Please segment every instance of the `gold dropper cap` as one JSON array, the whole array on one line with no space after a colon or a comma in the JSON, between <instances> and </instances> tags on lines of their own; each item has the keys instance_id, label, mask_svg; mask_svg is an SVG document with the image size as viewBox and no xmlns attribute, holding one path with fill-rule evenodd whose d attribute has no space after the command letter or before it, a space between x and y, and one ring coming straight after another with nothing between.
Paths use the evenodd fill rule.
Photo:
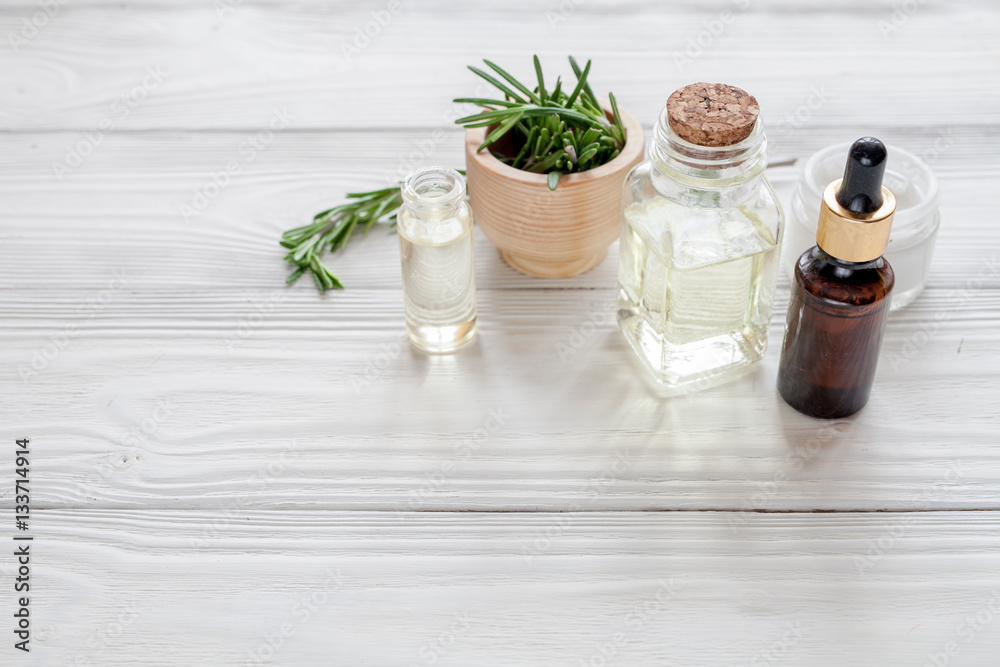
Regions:
<instances>
[{"instance_id":1,"label":"gold dropper cap","mask_svg":"<svg viewBox=\"0 0 1000 667\"><path fill-rule=\"evenodd\" d=\"M818 222L816 240L820 248L829 255L838 259L851 262L868 262L876 259L884 253L888 245L896 203L895 197L887 187L881 185L882 203L873 213L857 213L844 208L837 200L836 194L840 189L843 179L838 179L828 185L823 194Z\"/></svg>"},{"instance_id":2,"label":"gold dropper cap","mask_svg":"<svg viewBox=\"0 0 1000 667\"><path fill-rule=\"evenodd\" d=\"M889 243L891 226L896 204L894 196L882 183L888 160L888 151L880 140L871 136L858 139L849 148L843 178L833 182L824 190L817 227L817 244L827 254L840 260L860 263L873 261L884 253Z\"/></svg>"}]
</instances>

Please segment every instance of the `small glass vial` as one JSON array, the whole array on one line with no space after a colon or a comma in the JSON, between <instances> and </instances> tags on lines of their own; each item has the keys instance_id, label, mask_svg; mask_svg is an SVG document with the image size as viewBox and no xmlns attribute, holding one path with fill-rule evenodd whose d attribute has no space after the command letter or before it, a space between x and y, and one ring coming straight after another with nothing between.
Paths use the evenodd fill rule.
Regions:
<instances>
[{"instance_id":1,"label":"small glass vial","mask_svg":"<svg viewBox=\"0 0 1000 667\"><path fill-rule=\"evenodd\" d=\"M402 269L402 280L407 333L413 345L422 350L434 353L451 352L469 343L475 337L477 313L475 291L473 238L473 216L465 196L465 181L459 173L448 168L431 167L418 170L407 176L401 188L403 202L397 217Z\"/></svg>"},{"instance_id":2,"label":"small glass vial","mask_svg":"<svg viewBox=\"0 0 1000 667\"><path fill-rule=\"evenodd\" d=\"M618 323L632 349L647 368L661 394L670 395L697 390L734 378L765 355L775 286L783 214L774 191L765 176L766 142L755 98L732 85L698 83L680 89L671 95L656 127L648 158L628 175L624 188L619 265Z\"/></svg>"},{"instance_id":3,"label":"small glass vial","mask_svg":"<svg viewBox=\"0 0 1000 667\"><path fill-rule=\"evenodd\" d=\"M886 147L877 139L865 137L851 145L844 177L830 183L824 192L817 226L816 245L802 253L796 264L778 376L778 391L786 402L800 412L816 418L842 418L855 413L866 404L871 390L895 281L894 271L883 255L888 244L896 204L894 196L882 183L887 159Z\"/></svg>"}]
</instances>

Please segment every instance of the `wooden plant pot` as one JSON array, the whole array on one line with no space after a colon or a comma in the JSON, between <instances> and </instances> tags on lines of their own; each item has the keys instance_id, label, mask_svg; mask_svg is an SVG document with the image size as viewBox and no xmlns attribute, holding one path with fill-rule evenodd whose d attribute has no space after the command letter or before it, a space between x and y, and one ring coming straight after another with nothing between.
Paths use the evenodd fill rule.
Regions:
<instances>
[{"instance_id":1,"label":"wooden plant pot","mask_svg":"<svg viewBox=\"0 0 1000 667\"><path fill-rule=\"evenodd\" d=\"M513 168L499 161L488 148L480 152L476 151L490 128L474 128L466 130L465 153L468 191L476 222L490 240L498 247L501 258L510 266L528 275L548 278L573 276L591 270L605 258L608 248L619 235L623 184L627 174L643 157L644 135L642 126L629 112L619 107L627 135L625 147L615 159L605 165L582 172L561 176L556 190L548 190L546 174L536 174Z\"/></svg>"}]
</instances>

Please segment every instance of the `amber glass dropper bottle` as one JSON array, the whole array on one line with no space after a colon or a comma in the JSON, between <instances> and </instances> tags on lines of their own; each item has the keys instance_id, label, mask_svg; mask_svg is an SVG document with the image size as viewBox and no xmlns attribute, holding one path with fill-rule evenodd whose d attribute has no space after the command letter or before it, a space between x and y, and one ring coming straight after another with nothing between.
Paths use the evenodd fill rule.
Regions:
<instances>
[{"instance_id":1,"label":"amber glass dropper bottle","mask_svg":"<svg viewBox=\"0 0 1000 667\"><path fill-rule=\"evenodd\" d=\"M843 179L832 182L824 192L817 228L817 245L803 253L797 262L779 368L778 389L784 400L798 411L817 418L841 418L855 413L867 403L873 382L894 283L893 270L882 255L887 246L896 202L892 193L882 185L887 158L886 148L880 140L866 136L851 146Z\"/></svg>"}]
</instances>

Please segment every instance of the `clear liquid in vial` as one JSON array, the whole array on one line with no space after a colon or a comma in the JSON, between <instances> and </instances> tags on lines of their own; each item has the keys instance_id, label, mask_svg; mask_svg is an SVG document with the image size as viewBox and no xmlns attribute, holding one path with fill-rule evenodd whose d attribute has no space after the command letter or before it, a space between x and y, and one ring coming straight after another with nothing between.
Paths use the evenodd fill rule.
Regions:
<instances>
[{"instance_id":1,"label":"clear liquid in vial","mask_svg":"<svg viewBox=\"0 0 1000 667\"><path fill-rule=\"evenodd\" d=\"M400 209L398 225L403 277L403 289L407 331L410 339L415 346L428 352L447 352L460 348L471 340L476 332L476 309L472 225L471 217L466 213L438 220L417 219L404 209Z\"/></svg>"}]
</instances>

